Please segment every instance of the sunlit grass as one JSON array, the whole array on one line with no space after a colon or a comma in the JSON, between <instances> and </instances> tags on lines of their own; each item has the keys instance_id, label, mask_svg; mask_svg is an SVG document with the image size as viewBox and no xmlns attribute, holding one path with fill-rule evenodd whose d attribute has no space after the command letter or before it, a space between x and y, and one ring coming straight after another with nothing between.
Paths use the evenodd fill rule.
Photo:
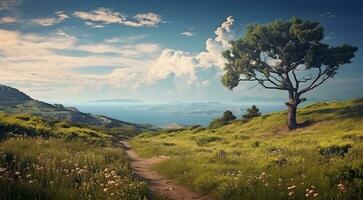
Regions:
<instances>
[{"instance_id":1,"label":"sunlit grass","mask_svg":"<svg viewBox=\"0 0 363 200\"><path fill-rule=\"evenodd\" d=\"M363 197L363 99L352 100L354 101L322 103L314 104L299 110L298 118L301 123L305 122L308 126L291 132L285 129L285 112L279 112L259 117L247 122L237 121L229 125L215 129L196 128L156 134L142 134L132 141L132 145L141 156L149 157L157 155L165 155L171 158L155 166L157 171L191 188L207 194L211 194L220 199L302 199L306 198L323 199L358 199Z\"/></svg>"},{"instance_id":2,"label":"sunlit grass","mask_svg":"<svg viewBox=\"0 0 363 200\"><path fill-rule=\"evenodd\" d=\"M100 128L74 124L66 122L54 122L46 121L38 117L26 114L7 115L0 113L0 199L78 199L119 199L142 200L149 195L145 183L137 179L132 172L127 156L117 142L116 136L109 132Z\"/></svg>"}]
</instances>

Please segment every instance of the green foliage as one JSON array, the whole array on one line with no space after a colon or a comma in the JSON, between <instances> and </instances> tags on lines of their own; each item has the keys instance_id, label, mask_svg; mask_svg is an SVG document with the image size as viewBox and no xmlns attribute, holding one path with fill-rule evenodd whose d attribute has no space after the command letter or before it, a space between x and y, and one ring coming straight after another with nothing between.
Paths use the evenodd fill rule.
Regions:
<instances>
[{"instance_id":1,"label":"green foliage","mask_svg":"<svg viewBox=\"0 0 363 200\"><path fill-rule=\"evenodd\" d=\"M212 142L220 141L222 138L218 137L214 137L212 136L210 137L202 137L196 140L196 143L201 146L205 145Z\"/></svg>"},{"instance_id":2,"label":"green foliage","mask_svg":"<svg viewBox=\"0 0 363 200\"><path fill-rule=\"evenodd\" d=\"M3 199L125 199L142 200L147 194L146 186L135 178L128 163L128 159L120 147L104 147L96 146L75 140L67 142L61 139L49 139L23 137L19 138L10 138L0 143L0 189L0 197Z\"/></svg>"},{"instance_id":3,"label":"green foliage","mask_svg":"<svg viewBox=\"0 0 363 200\"><path fill-rule=\"evenodd\" d=\"M288 21L283 21L277 20L266 25L254 24L247 26L245 35L238 40L232 42L232 47L222 54L227 60L224 71L226 72L222 78L222 83L227 87L232 89L238 85L241 80L240 76L244 75L243 79L251 81L258 81L262 86L273 87L273 89L281 89L288 90L292 89L290 84L293 78L283 78L282 75L290 72L294 72L299 65L304 65L306 71L315 68L327 67L319 75L326 75L327 78L332 78L340 66L346 63L350 63L350 59L353 58L357 48L346 44L336 47L330 47L326 44L321 43L324 37L324 31L318 22L311 21L297 18L293 18ZM269 86L264 82L273 83ZM300 82L306 81L301 78ZM312 77L307 80L314 80Z\"/></svg>"},{"instance_id":4,"label":"green foliage","mask_svg":"<svg viewBox=\"0 0 363 200\"><path fill-rule=\"evenodd\" d=\"M236 119L236 118L231 111L227 110L228 111L225 111L223 115L222 120L228 123Z\"/></svg>"},{"instance_id":5,"label":"green foliage","mask_svg":"<svg viewBox=\"0 0 363 200\"><path fill-rule=\"evenodd\" d=\"M227 112L226 110L221 118L216 118L209 124L209 128L213 129L221 127L228 124L234 120L236 119L236 118L231 111L227 110Z\"/></svg>"},{"instance_id":6,"label":"green foliage","mask_svg":"<svg viewBox=\"0 0 363 200\"><path fill-rule=\"evenodd\" d=\"M62 121L58 122L50 122L29 114L22 114L6 115L0 112L0 199L121 199L144 200L148 194L145 183L139 181L133 174L126 155L118 143L116 136L123 133L119 128L117 135L103 127L91 127Z\"/></svg>"},{"instance_id":7,"label":"green foliage","mask_svg":"<svg viewBox=\"0 0 363 200\"><path fill-rule=\"evenodd\" d=\"M246 113L247 114L243 115L243 119L249 120L253 118L261 116L261 113L260 113L258 108L254 105L252 107L247 109L246 112Z\"/></svg>"},{"instance_id":8,"label":"green foliage","mask_svg":"<svg viewBox=\"0 0 363 200\"><path fill-rule=\"evenodd\" d=\"M333 155L343 156L347 153L352 146L351 144L346 144L344 145L333 145L326 147L320 147L319 149L319 153L324 156L335 156Z\"/></svg>"},{"instance_id":9,"label":"green foliage","mask_svg":"<svg viewBox=\"0 0 363 200\"><path fill-rule=\"evenodd\" d=\"M285 104L288 106L287 125L290 130L295 130L298 126L296 119L296 107L306 99L301 96L306 93L325 83L335 75L341 66L350 63L355 54L357 47L345 44L336 47L332 47L327 44L323 43L324 31L318 22L311 21L297 18L293 18L287 21L276 20L268 24L263 25L259 24L252 24L246 27L246 32L242 38L231 42L231 47L223 55L227 62L225 63L224 72L221 80L224 86L231 90L239 85L240 81L254 81L264 88L269 89L283 90L288 92L288 100Z\"/></svg>"},{"instance_id":10,"label":"green foliage","mask_svg":"<svg viewBox=\"0 0 363 200\"><path fill-rule=\"evenodd\" d=\"M213 129L207 129L196 132L189 130L180 131L175 134L164 133L145 135L135 138L131 144L139 155L149 157L159 155L164 155L171 158L154 166L156 170L167 177L198 191L205 194L209 194L217 199L252 199L261 200L268 199L272 200L287 199L337 199L341 200L362 199L362 191L363 141L359 139L363 131L363 116L358 113L362 111L363 102L360 98L352 101L318 103L304 107L298 110L300 122L310 121L310 125L296 130L292 134L284 128L285 124L284 116L286 112L278 112L251 119L246 122L236 120L225 126ZM170 142L174 145L164 145ZM323 149L321 154L319 148Z\"/></svg>"}]
</instances>

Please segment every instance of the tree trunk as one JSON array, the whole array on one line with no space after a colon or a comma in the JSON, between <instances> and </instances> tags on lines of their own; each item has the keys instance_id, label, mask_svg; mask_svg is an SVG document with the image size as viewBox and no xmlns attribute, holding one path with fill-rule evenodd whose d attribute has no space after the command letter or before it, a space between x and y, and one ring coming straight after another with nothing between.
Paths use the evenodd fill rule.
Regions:
<instances>
[{"instance_id":1,"label":"tree trunk","mask_svg":"<svg viewBox=\"0 0 363 200\"><path fill-rule=\"evenodd\" d=\"M293 103L287 105L288 109L287 116L287 126L289 130L293 130L297 128L298 126L296 118L297 106L299 104Z\"/></svg>"}]
</instances>

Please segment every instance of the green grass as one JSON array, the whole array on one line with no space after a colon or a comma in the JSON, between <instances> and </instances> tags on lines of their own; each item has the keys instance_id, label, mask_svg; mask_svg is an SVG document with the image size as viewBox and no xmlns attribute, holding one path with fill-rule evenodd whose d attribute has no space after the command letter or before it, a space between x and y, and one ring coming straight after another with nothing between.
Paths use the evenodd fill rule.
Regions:
<instances>
[{"instance_id":1,"label":"green grass","mask_svg":"<svg viewBox=\"0 0 363 200\"><path fill-rule=\"evenodd\" d=\"M139 135L132 141L132 145L141 156L149 157L159 155L165 155L171 158L155 166L157 171L192 189L214 196L218 199L363 199L363 98L350 101L318 103L299 109L298 118L300 123L304 123L306 127L293 131L288 131L285 127L285 112L278 112L256 118L248 122L237 121L217 129L207 129L199 128Z\"/></svg>"},{"instance_id":2,"label":"green grass","mask_svg":"<svg viewBox=\"0 0 363 200\"><path fill-rule=\"evenodd\" d=\"M127 156L119 145L114 134L102 128L82 126L65 122L48 122L38 117L26 114L6 115L0 113L0 199L60 199L120 199L143 200L150 196L145 183L137 179L131 169Z\"/></svg>"}]
</instances>

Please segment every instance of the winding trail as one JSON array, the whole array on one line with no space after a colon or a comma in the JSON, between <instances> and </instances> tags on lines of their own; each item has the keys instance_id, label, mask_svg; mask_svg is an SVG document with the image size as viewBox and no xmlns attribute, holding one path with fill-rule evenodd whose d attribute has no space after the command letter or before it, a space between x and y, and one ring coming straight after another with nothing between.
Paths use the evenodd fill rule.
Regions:
<instances>
[{"instance_id":1,"label":"winding trail","mask_svg":"<svg viewBox=\"0 0 363 200\"><path fill-rule=\"evenodd\" d=\"M149 189L153 192L157 194L165 197L169 199L178 200L211 200L212 198L198 194L189 190L186 188L176 184L171 180L165 178L156 172L151 169L152 165L153 165L169 158L165 156L161 156L149 158L144 158L140 157L133 151L128 142L124 141L120 141L131 162L131 165L135 173L148 184Z\"/></svg>"}]
</instances>

